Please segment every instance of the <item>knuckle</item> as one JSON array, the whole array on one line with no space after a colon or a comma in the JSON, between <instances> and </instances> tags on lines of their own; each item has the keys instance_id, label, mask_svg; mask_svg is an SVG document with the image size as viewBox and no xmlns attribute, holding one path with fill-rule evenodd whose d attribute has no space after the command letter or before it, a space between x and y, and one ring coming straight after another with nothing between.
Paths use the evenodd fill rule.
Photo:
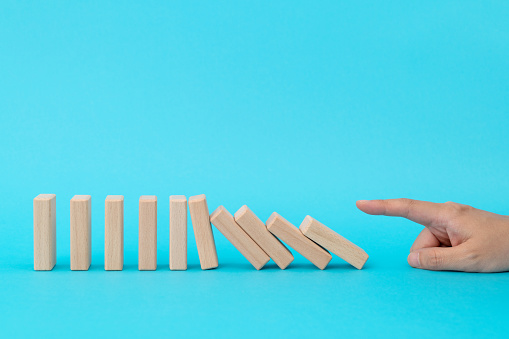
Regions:
<instances>
[{"instance_id":1,"label":"knuckle","mask_svg":"<svg viewBox=\"0 0 509 339\"><path fill-rule=\"evenodd\" d=\"M407 199L408 210L411 211L416 205L416 200L411 199Z\"/></svg>"},{"instance_id":2,"label":"knuckle","mask_svg":"<svg viewBox=\"0 0 509 339\"><path fill-rule=\"evenodd\" d=\"M474 264L478 263L480 257L479 252L475 249L467 249L463 254L463 258L464 256L465 260L472 264Z\"/></svg>"},{"instance_id":3,"label":"knuckle","mask_svg":"<svg viewBox=\"0 0 509 339\"><path fill-rule=\"evenodd\" d=\"M470 210L474 208L468 205L462 204L461 204L450 201L444 203L444 205L449 214L454 217L462 215L470 211Z\"/></svg>"},{"instance_id":4,"label":"knuckle","mask_svg":"<svg viewBox=\"0 0 509 339\"><path fill-rule=\"evenodd\" d=\"M397 200L400 200L398 201L404 204L405 205L412 205L415 201L413 199L405 198L401 198Z\"/></svg>"},{"instance_id":5,"label":"knuckle","mask_svg":"<svg viewBox=\"0 0 509 339\"><path fill-rule=\"evenodd\" d=\"M467 249L463 251L462 256L463 260L465 260L465 264L467 272L468 271L477 272L481 272L486 268L482 261L482 254L481 256L482 251L478 248L474 246Z\"/></svg>"},{"instance_id":6,"label":"knuckle","mask_svg":"<svg viewBox=\"0 0 509 339\"><path fill-rule=\"evenodd\" d=\"M437 269L443 266L444 260L444 259L436 250L432 250L427 257L426 264L429 268Z\"/></svg>"},{"instance_id":7,"label":"knuckle","mask_svg":"<svg viewBox=\"0 0 509 339\"><path fill-rule=\"evenodd\" d=\"M412 211L415 207L416 201L412 199L406 198L401 198L397 200L399 200L401 204L401 215L408 217L412 212Z\"/></svg>"}]
</instances>

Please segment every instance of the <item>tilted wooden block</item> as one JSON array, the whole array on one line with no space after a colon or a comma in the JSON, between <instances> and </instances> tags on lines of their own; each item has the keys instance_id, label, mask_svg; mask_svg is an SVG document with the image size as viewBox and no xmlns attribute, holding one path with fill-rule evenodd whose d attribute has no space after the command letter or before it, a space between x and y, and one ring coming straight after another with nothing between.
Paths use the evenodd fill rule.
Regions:
<instances>
[{"instance_id":1,"label":"tilted wooden block","mask_svg":"<svg viewBox=\"0 0 509 339\"><path fill-rule=\"evenodd\" d=\"M105 201L105 270L123 270L124 241L123 209L124 203L124 197L121 195L108 195Z\"/></svg>"},{"instance_id":2,"label":"tilted wooden block","mask_svg":"<svg viewBox=\"0 0 509 339\"><path fill-rule=\"evenodd\" d=\"M88 270L91 264L91 195L75 195L70 202L70 230L71 242L70 246L71 254L71 270Z\"/></svg>"},{"instance_id":3,"label":"tilted wooden block","mask_svg":"<svg viewBox=\"0 0 509 339\"><path fill-rule=\"evenodd\" d=\"M264 223L244 204L235 214L234 217L235 221L261 248L266 254L268 254L281 269L285 269L294 259L294 258L290 251L272 234L268 230Z\"/></svg>"},{"instance_id":4,"label":"tilted wooden block","mask_svg":"<svg viewBox=\"0 0 509 339\"><path fill-rule=\"evenodd\" d=\"M156 270L157 266L157 196L141 196L139 200L139 227L138 270Z\"/></svg>"},{"instance_id":5,"label":"tilted wooden block","mask_svg":"<svg viewBox=\"0 0 509 339\"><path fill-rule=\"evenodd\" d=\"M34 225L34 270L52 270L56 263L56 194L39 194L33 201Z\"/></svg>"},{"instance_id":6,"label":"tilted wooden block","mask_svg":"<svg viewBox=\"0 0 509 339\"><path fill-rule=\"evenodd\" d=\"M275 211L269 218L266 223L267 229L281 240L305 257L317 267L323 270L328 264L332 258L332 255L302 234L300 230L277 213Z\"/></svg>"},{"instance_id":7,"label":"tilted wooden block","mask_svg":"<svg viewBox=\"0 0 509 339\"><path fill-rule=\"evenodd\" d=\"M210 220L214 225L241 253L258 271L270 260L270 258L255 242L235 221L233 217L223 206L219 206L210 216Z\"/></svg>"},{"instance_id":8,"label":"tilted wooden block","mask_svg":"<svg viewBox=\"0 0 509 339\"><path fill-rule=\"evenodd\" d=\"M205 194L200 195L189 197L189 208L194 232L198 251L201 268L204 270L218 267L218 260L214 238L209 217L209 212Z\"/></svg>"},{"instance_id":9,"label":"tilted wooden block","mask_svg":"<svg viewBox=\"0 0 509 339\"><path fill-rule=\"evenodd\" d=\"M332 230L308 215L305 218L299 228L304 235L331 252L335 254L358 269L361 269L369 257L366 252L359 247Z\"/></svg>"},{"instance_id":10,"label":"tilted wooden block","mask_svg":"<svg viewBox=\"0 0 509 339\"><path fill-rule=\"evenodd\" d=\"M185 196L181 195L172 195L170 199L170 251L169 264L170 270L187 270L187 201Z\"/></svg>"}]
</instances>

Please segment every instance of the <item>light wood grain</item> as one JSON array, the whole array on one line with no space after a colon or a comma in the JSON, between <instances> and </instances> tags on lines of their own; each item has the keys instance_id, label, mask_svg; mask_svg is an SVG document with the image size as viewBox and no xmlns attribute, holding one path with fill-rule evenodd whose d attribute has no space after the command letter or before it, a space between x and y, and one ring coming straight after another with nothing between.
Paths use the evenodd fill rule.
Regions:
<instances>
[{"instance_id":1,"label":"light wood grain","mask_svg":"<svg viewBox=\"0 0 509 339\"><path fill-rule=\"evenodd\" d=\"M256 269L259 270L271 259L259 246L235 221L233 217L223 206L220 206L211 214L210 219L211 223L227 238Z\"/></svg>"},{"instance_id":2,"label":"light wood grain","mask_svg":"<svg viewBox=\"0 0 509 339\"><path fill-rule=\"evenodd\" d=\"M172 195L170 199L170 249L169 264L170 270L187 270L187 201L185 196L181 195Z\"/></svg>"},{"instance_id":3,"label":"light wood grain","mask_svg":"<svg viewBox=\"0 0 509 339\"><path fill-rule=\"evenodd\" d=\"M269 218L266 223L267 229L281 240L301 254L318 268L324 270L332 258L329 252L328 252L302 234L300 230L277 213L275 211Z\"/></svg>"},{"instance_id":4,"label":"light wood grain","mask_svg":"<svg viewBox=\"0 0 509 339\"><path fill-rule=\"evenodd\" d=\"M34 228L34 270L52 270L56 263L56 194L40 194L33 200Z\"/></svg>"},{"instance_id":5,"label":"light wood grain","mask_svg":"<svg viewBox=\"0 0 509 339\"><path fill-rule=\"evenodd\" d=\"M75 195L70 202L70 235L71 265L71 270L88 270L91 264L91 195Z\"/></svg>"},{"instance_id":6,"label":"light wood grain","mask_svg":"<svg viewBox=\"0 0 509 339\"><path fill-rule=\"evenodd\" d=\"M358 269L362 269L369 256L368 256L366 252L359 247L332 230L315 219L308 215L305 218L299 228L304 235L331 252L335 254Z\"/></svg>"},{"instance_id":7,"label":"light wood grain","mask_svg":"<svg viewBox=\"0 0 509 339\"><path fill-rule=\"evenodd\" d=\"M124 197L121 195L108 195L105 201L105 270L123 270L124 243L124 210Z\"/></svg>"},{"instance_id":8,"label":"light wood grain","mask_svg":"<svg viewBox=\"0 0 509 339\"><path fill-rule=\"evenodd\" d=\"M139 233L138 264L138 268L140 271L145 270L156 270L157 266L157 196L141 196L139 200Z\"/></svg>"},{"instance_id":9,"label":"light wood grain","mask_svg":"<svg viewBox=\"0 0 509 339\"><path fill-rule=\"evenodd\" d=\"M266 226L245 204L235 213L234 218L235 222L258 244L261 248L281 269L285 269L294 259L294 258L290 251L272 234L268 231Z\"/></svg>"},{"instance_id":10,"label":"light wood grain","mask_svg":"<svg viewBox=\"0 0 509 339\"><path fill-rule=\"evenodd\" d=\"M194 232L198 251L201 268L204 270L218 267L218 258L213 234L209 217L209 212L205 195L203 193L202 195L192 196L189 199L189 208Z\"/></svg>"}]
</instances>

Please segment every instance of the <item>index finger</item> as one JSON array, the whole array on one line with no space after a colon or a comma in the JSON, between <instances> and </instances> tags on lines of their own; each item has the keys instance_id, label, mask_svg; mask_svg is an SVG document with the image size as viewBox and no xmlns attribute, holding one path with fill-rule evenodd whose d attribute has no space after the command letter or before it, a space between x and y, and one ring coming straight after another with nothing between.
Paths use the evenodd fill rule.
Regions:
<instances>
[{"instance_id":1,"label":"index finger","mask_svg":"<svg viewBox=\"0 0 509 339\"><path fill-rule=\"evenodd\" d=\"M442 204L410 199L403 198L401 199L369 200L360 200L356 203L358 208L365 213L372 215L379 215L403 217L425 226L434 226L441 218L444 212Z\"/></svg>"}]
</instances>

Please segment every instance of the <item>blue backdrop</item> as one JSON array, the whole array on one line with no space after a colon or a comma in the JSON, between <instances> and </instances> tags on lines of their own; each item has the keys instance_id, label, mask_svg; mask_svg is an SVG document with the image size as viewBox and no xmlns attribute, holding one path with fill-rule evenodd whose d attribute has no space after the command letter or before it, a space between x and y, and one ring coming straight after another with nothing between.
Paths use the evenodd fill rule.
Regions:
<instances>
[{"instance_id":1,"label":"blue backdrop","mask_svg":"<svg viewBox=\"0 0 509 339\"><path fill-rule=\"evenodd\" d=\"M3 1L0 6L0 289L0 335L62 336L149 335L274 337L279 336L327 336L506 337L509 274L473 274L423 271L410 268L405 261L409 248L422 227L403 220L365 216L354 207L357 199L406 197L441 202L451 200L508 215L509 39L509 4L503 1L398 1L375 3L369 1L277 2L49 1ZM192 195L206 193L211 211L222 204L233 213L245 203L264 221L275 210L297 226L308 213L366 250L371 258L360 272L335 256L326 270L321 272L294 251L295 262L283 272L272 262L259 272L214 228L220 268L201 272L190 222L188 271L174 272L168 270L168 195L176 194ZM32 199L39 193L57 194L57 265L52 272L33 272ZM93 262L89 272L69 271L69 200L76 194L92 194ZM104 200L107 194L125 195L125 269L121 272L104 272ZM137 272L138 197L145 194L158 195L158 271Z\"/></svg>"}]
</instances>

